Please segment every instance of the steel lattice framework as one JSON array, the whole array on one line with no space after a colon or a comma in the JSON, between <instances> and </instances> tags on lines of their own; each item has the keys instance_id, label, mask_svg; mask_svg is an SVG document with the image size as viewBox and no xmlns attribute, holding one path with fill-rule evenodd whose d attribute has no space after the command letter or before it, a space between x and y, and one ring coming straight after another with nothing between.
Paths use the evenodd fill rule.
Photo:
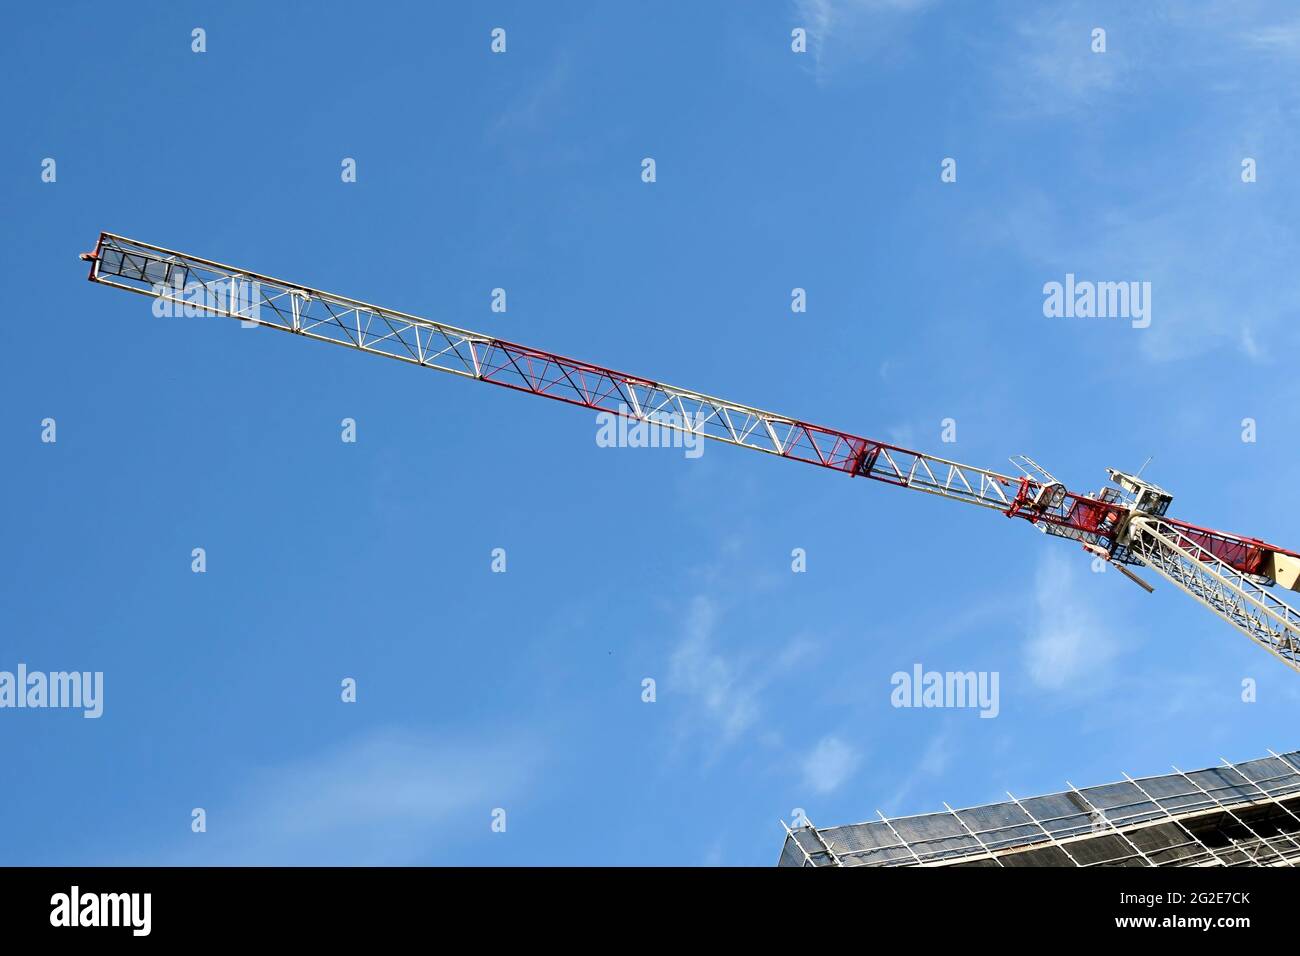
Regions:
<instances>
[{"instance_id":1,"label":"steel lattice framework","mask_svg":"<svg viewBox=\"0 0 1300 956\"><path fill-rule=\"evenodd\" d=\"M1172 522L1140 515L1130 521L1127 532L1128 544L1131 554L1236 627L1257 644L1300 672L1300 613L1277 598L1258 582L1220 559Z\"/></svg>"},{"instance_id":2,"label":"steel lattice framework","mask_svg":"<svg viewBox=\"0 0 1300 956\"><path fill-rule=\"evenodd\" d=\"M1079 789L1067 782L1068 789L1052 794L1021 798L1007 792L1007 801L962 809L943 804L945 811L890 819L877 810L877 820L820 829L807 820L794 829L783 822L786 836L778 866L959 867L1255 867L1294 867L1300 864L1300 752L1270 752L1268 757L1196 770L1139 778L1125 774L1122 781Z\"/></svg>"},{"instance_id":3,"label":"steel lattice framework","mask_svg":"<svg viewBox=\"0 0 1300 956\"><path fill-rule=\"evenodd\" d=\"M1096 495L1073 493L1027 458L1018 477L945 459L622 372L109 233L102 233L94 251L82 256L91 262L89 280L155 298L163 308L227 317L639 421L994 510L1030 522L1051 534L1071 539L1122 568L1126 564L1144 564L1201 601L1279 659L1300 672L1300 614L1266 592L1270 562L1300 555L1253 538L1213 531L1163 516L1170 496L1145 494L1154 487L1133 477L1111 472L1133 494L1106 487Z\"/></svg>"}]
</instances>

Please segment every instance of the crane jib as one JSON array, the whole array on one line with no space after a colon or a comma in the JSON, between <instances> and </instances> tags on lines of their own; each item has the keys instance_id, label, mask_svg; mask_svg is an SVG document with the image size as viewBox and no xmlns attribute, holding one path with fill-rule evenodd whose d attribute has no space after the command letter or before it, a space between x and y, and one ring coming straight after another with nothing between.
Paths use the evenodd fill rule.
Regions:
<instances>
[{"instance_id":1,"label":"crane jib","mask_svg":"<svg viewBox=\"0 0 1300 956\"><path fill-rule=\"evenodd\" d=\"M1300 591L1300 554L1252 538L1204 528L1165 516L1171 495L1139 478L1110 470L1121 490L1108 487L1093 495L1071 492L1029 460L1025 477L1015 477L825 427L394 310L105 232L93 252L85 253L91 281L154 298L154 314L217 315L326 342L671 429L994 510L1029 521L1050 534L1075 540L1091 553L1115 564L1140 564L1154 570L1296 670L1300 670L1300 614L1262 589L1276 583Z\"/></svg>"}]
</instances>

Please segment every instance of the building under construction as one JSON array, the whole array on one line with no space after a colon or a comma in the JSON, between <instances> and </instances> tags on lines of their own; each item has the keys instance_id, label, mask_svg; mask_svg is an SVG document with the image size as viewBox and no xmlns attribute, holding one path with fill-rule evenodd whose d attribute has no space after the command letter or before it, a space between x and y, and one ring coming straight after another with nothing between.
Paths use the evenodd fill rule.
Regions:
<instances>
[{"instance_id":1,"label":"building under construction","mask_svg":"<svg viewBox=\"0 0 1300 956\"><path fill-rule=\"evenodd\" d=\"M1300 860L1300 750L1279 754L1269 751L1270 756L1242 763L1136 779L1127 776L1120 782L1021 799L1009 794L1006 802L968 808L892 819L882 815L870 822L825 828L810 825L788 830L779 866L976 866L1009 867L1066 866L1295 866Z\"/></svg>"}]
</instances>

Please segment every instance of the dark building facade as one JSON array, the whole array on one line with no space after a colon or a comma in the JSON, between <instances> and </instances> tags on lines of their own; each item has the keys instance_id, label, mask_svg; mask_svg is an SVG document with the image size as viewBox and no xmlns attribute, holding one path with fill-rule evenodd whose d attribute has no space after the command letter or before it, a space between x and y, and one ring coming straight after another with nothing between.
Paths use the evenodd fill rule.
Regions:
<instances>
[{"instance_id":1,"label":"dark building facade","mask_svg":"<svg viewBox=\"0 0 1300 956\"><path fill-rule=\"evenodd\" d=\"M1300 862L1300 751L1275 754L1241 763L1117 782L1028 798L1009 797L1006 802L907 817L887 818L825 829L809 825L788 831L779 866L1235 866L1240 865L1285 866Z\"/></svg>"}]
</instances>

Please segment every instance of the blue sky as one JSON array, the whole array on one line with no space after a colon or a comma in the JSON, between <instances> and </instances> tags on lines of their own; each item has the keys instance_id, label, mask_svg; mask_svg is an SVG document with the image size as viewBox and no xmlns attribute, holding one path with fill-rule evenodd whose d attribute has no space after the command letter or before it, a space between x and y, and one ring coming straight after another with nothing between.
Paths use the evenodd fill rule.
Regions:
<instances>
[{"instance_id":1,"label":"blue sky","mask_svg":"<svg viewBox=\"0 0 1300 956\"><path fill-rule=\"evenodd\" d=\"M0 188L9 326L0 372L5 547L0 553L0 669L103 671L105 713L0 709L5 863L774 864L794 807L822 826L1028 794L1293 748L1298 677L1167 584L1150 596L1019 521L721 445L690 461L677 449L598 448L590 413L217 319L154 318L147 300L88 284L77 258L104 229L993 469L1024 452L1081 492L1098 488L1106 467L1138 468L1173 492L1178 517L1296 546L1297 311L1296 183L1300 19L1291 4L983 4L809 0L800 3L375 5L168 4L135 16L96 3L14 12L6 38ZM1152 323L1043 317L1043 285L1065 277L1152 282ZM1000 713L891 707L891 674L915 666L1000 674ZM491 549L507 549L508 572L491 573ZM508 290L508 313L489 310L494 287ZM790 51L794 28L809 30L808 53ZM342 678L358 681L357 703L340 702ZM793 287L807 289L807 313L790 312ZM493 27L507 30L507 52L489 52ZM806 549L807 573L791 573L791 549ZM957 159L957 182L939 181L943 158ZM357 443L340 441L342 418L357 420ZM1092 28L1107 30L1106 53L1090 52ZM207 833L190 832L194 807L207 810ZM207 30L207 53L191 52L193 28ZM642 158L656 159L657 182L641 182ZM343 158L357 160L357 182L340 181ZM207 572L191 573L193 548L206 549ZM957 421L957 442L940 442L943 419Z\"/></svg>"}]
</instances>

